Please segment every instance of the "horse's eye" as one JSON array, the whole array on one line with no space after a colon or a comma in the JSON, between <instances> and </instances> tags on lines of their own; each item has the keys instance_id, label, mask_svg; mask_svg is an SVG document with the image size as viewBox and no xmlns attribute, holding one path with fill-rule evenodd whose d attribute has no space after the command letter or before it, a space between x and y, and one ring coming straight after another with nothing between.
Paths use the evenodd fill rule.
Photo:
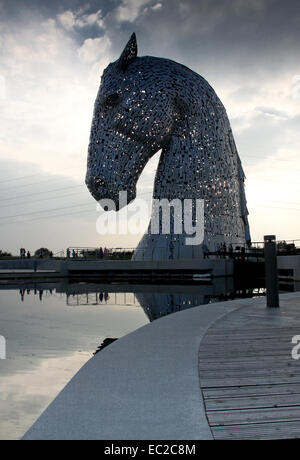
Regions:
<instances>
[{"instance_id":1,"label":"horse's eye","mask_svg":"<svg viewBox=\"0 0 300 460\"><path fill-rule=\"evenodd\" d=\"M115 93L108 96L105 101L105 106L108 107L112 107L118 104L120 97L118 93Z\"/></svg>"}]
</instances>

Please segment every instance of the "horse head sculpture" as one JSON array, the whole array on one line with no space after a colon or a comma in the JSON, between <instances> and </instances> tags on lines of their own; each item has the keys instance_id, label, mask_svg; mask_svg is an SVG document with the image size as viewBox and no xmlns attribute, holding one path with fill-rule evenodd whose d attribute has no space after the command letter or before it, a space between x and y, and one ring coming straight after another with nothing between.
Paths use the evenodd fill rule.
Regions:
<instances>
[{"instance_id":1,"label":"horse head sculpture","mask_svg":"<svg viewBox=\"0 0 300 460\"><path fill-rule=\"evenodd\" d=\"M243 244L250 239L244 185L245 177L234 141L226 111L213 89L203 78L188 68L171 60L148 56L138 57L136 37L133 33L118 61L110 64L104 71L95 104L89 147L86 183L93 197L98 201L106 198L114 200L119 210L119 192L126 190L129 202L135 199L137 181L147 162L157 151L162 150L154 186L154 199L204 200L204 244L211 251L215 250L217 244ZM202 245L195 247L185 245L186 234L175 233L173 226L170 234L151 234L151 222L134 255L134 259L178 259L195 257L203 258Z\"/></svg>"}]
</instances>

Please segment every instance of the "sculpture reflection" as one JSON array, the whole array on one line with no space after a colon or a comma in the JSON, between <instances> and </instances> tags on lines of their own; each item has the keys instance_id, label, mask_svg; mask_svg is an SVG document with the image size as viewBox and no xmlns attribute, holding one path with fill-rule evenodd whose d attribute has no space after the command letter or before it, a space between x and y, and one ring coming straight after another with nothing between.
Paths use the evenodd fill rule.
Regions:
<instances>
[{"instance_id":1,"label":"sculpture reflection","mask_svg":"<svg viewBox=\"0 0 300 460\"><path fill-rule=\"evenodd\" d=\"M200 305L209 303L209 298L203 294L196 295L184 293L171 294L161 293L138 293L137 296L138 301L148 317L150 321L152 321L169 314L184 310Z\"/></svg>"},{"instance_id":2,"label":"sculpture reflection","mask_svg":"<svg viewBox=\"0 0 300 460\"><path fill-rule=\"evenodd\" d=\"M54 282L23 282L21 286L13 282L0 286L0 290L18 290L22 303L26 297L37 296L41 301L53 295L66 295L66 305L71 307L82 306L97 306L106 305L142 307L151 321L165 315L199 305L256 295L260 292L252 286L242 287L235 286L233 278L217 278L212 281L195 282L191 284L162 284L158 285L152 284L118 284L100 283L96 280L90 280L86 282L78 282L66 279ZM262 285L255 288L263 287Z\"/></svg>"},{"instance_id":3,"label":"sculpture reflection","mask_svg":"<svg viewBox=\"0 0 300 460\"><path fill-rule=\"evenodd\" d=\"M217 278L212 281L204 281L181 285L171 284L167 285L141 284L101 284L95 280L91 280L84 283L66 279L55 282L23 282L22 286L11 283L0 288L7 290L14 290L18 289L21 301L30 296L38 297L40 301L53 295L65 296L65 302L67 306L72 308L83 307L119 306L134 307L142 307L150 322L163 316L197 306L216 302L248 297L264 293L250 286L246 287L235 286L233 278Z\"/></svg>"},{"instance_id":4,"label":"sculpture reflection","mask_svg":"<svg viewBox=\"0 0 300 460\"><path fill-rule=\"evenodd\" d=\"M176 286L169 286L169 292L144 292L140 292L136 293L136 297L140 305L151 322L161 317L201 305L205 305L216 302L231 300L237 297L249 297L253 296L253 289L244 289L241 291L236 291L233 284L233 280L229 278L221 278L210 282L196 285Z\"/></svg>"}]
</instances>

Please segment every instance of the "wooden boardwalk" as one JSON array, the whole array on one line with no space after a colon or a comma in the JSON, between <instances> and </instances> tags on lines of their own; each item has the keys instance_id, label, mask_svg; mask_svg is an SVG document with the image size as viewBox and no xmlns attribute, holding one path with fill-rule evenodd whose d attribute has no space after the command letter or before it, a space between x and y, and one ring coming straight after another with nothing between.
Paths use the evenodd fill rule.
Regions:
<instances>
[{"instance_id":1,"label":"wooden boardwalk","mask_svg":"<svg viewBox=\"0 0 300 460\"><path fill-rule=\"evenodd\" d=\"M217 321L208 331L200 344L199 359L200 383L203 394L208 421L215 439L283 439L300 438L300 360L292 359L291 352L294 346L291 342L293 336L300 335L300 298L281 300L281 309L266 309L263 305L242 307Z\"/></svg>"}]
</instances>

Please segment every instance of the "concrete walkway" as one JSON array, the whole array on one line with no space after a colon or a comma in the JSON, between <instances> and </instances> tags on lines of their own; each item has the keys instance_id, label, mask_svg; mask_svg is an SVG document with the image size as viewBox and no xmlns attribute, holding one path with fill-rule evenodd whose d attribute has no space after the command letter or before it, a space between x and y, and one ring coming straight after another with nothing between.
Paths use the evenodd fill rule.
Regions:
<instances>
[{"instance_id":1,"label":"concrete walkway","mask_svg":"<svg viewBox=\"0 0 300 460\"><path fill-rule=\"evenodd\" d=\"M23 439L95 439L118 440L182 440L213 439L213 434L207 420L204 402L200 386L198 356L201 342L210 326L226 315L244 307L265 308L265 298L255 298L204 305L163 317L118 340L92 358L75 376L26 434ZM281 298L293 298L300 305L300 293L284 294Z\"/></svg>"}]
</instances>

